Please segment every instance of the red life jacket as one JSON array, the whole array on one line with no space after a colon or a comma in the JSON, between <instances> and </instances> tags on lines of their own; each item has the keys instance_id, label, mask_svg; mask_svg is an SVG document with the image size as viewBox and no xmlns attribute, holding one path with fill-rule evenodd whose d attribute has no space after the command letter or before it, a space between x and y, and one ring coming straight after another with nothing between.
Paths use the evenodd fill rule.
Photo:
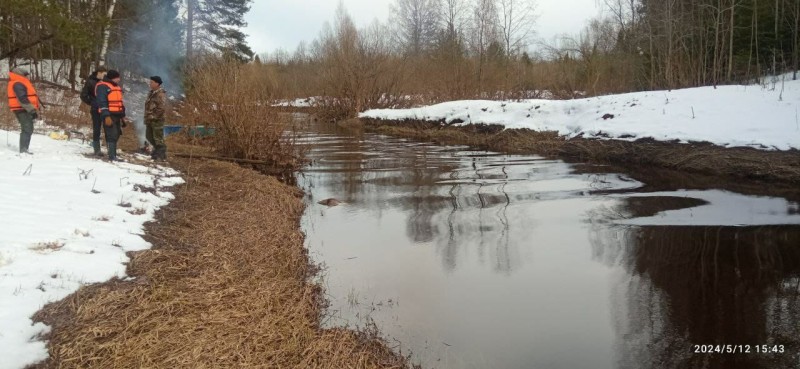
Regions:
<instances>
[{"instance_id":1,"label":"red life jacket","mask_svg":"<svg viewBox=\"0 0 800 369\"><path fill-rule=\"evenodd\" d=\"M110 91L107 98L108 104L108 108L109 112L113 114L118 113L124 113L123 94L121 87L105 81L100 81L95 87L95 96L97 96L97 89L100 85L104 85L108 87ZM99 108L98 111L102 110L102 108Z\"/></svg>"},{"instance_id":2,"label":"red life jacket","mask_svg":"<svg viewBox=\"0 0 800 369\"><path fill-rule=\"evenodd\" d=\"M30 103L38 110L40 106L39 99L35 89L28 78L18 74L10 72L9 75L9 82L7 88L9 104L9 108L13 111L20 111L24 110L20 102L13 89L14 85L17 83L21 83L26 87L28 95L27 96Z\"/></svg>"}]
</instances>

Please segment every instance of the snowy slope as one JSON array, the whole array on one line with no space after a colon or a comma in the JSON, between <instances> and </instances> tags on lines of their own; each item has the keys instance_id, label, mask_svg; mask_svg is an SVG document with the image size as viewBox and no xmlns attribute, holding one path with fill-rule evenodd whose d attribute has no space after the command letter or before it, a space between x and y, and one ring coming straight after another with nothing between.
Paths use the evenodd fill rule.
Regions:
<instances>
[{"instance_id":1,"label":"snowy slope","mask_svg":"<svg viewBox=\"0 0 800 369\"><path fill-rule=\"evenodd\" d=\"M159 167L147 167L124 163L110 163L82 156L92 150L75 142L57 141L41 135L34 135L31 146L32 155L18 155L18 134L0 130L0 155L0 369L20 368L47 358L46 343L36 338L49 329L41 323L33 324L30 317L47 303L62 299L85 284L102 282L114 277L125 277L126 252L146 249L152 246L142 238L144 231L143 224L154 219L154 212L174 198L167 187L184 182L173 169ZM145 188L157 188L156 193L148 193Z\"/></svg>"},{"instance_id":2,"label":"snowy slope","mask_svg":"<svg viewBox=\"0 0 800 369\"><path fill-rule=\"evenodd\" d=\"M361 118L441 120L451 122L499 124L511 129L526 128L541 131L557 131L560 135L634 140L647 137L662 141L706 141L725 147L749 146L769 150L800 149L800 82L781 79L765 85L704 87L669 91L651 91L573 100L473 101L456 101L418 108L370 110L360 114ZM609 113L613 118L603 119Z\"/></svg>"}]
</instances>

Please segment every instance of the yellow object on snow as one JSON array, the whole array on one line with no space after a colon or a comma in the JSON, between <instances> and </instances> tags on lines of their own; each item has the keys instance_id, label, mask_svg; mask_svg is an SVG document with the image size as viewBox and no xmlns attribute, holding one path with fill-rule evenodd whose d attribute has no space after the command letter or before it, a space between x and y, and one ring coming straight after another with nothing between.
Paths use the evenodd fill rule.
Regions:
<instances>
[{"instance_id":1,"label":"yellow object on snow","mask_svg":"<svg viewBox=\"0 0 800 369\"><path fill-rule=\"evenodd\" d=\"M69 137L65 134L61 132L53 131L55 132L51 132L49 135L50 138L56 140L67 140Z\"/></svg>"}]
</instances>

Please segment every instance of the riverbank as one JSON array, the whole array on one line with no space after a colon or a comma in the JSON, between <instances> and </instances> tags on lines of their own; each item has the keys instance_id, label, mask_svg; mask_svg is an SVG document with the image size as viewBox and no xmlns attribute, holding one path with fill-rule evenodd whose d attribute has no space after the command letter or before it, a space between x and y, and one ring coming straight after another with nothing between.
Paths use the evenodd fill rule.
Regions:
<instances>
[{"instance_id":1,"label":"riverbank","mask_svg":"<svg viewBox=\"0 0 800 369\"><path fill-rule=\"evenodd\" d=\"M567 138L553 131L541 132L528 129L507 129L499 125L476 124L459 126L425 120L389 120L370 118L361 118L357 121L367 129L378 133L451 145L466 145L483 149L517 154L530 153L584 162L616 164L627 166L651 166L692 173L726 177L730 179L744 179L756 181L777 182L789 185L800 184L800 150L779 151L767 151L746 147L727 148L707 143L681 143L663 142L645 138L634 141L576 138Z\"/></svg>"},{"instance_id":2,"label":"riverbank","mask_svg":"<svg viewBox=\"0 0 800 369\"><path fill-rule=\"evenodd\" d=\"M383 109L369 110L358 115L362 122L378 132L452 144L465 144L502 152L531 153L582 161L648 166L741 179L800 184L800 81L792 81L790 76L779 76L764 79L760 84L712 86L663 91L648 91L571 100L540 100L491 101L475 100L453 101L407 109Z\"/></svg>"},{"instance_id":3,"label":"riverbank","mask_svg":"<svg viewBox=\"0 0 800 369\"><path fill-rule=\"evenodd\" d=\"M321 287L310 280L319 269L310 263L298 225L304 208L299 189L234 164L208 160L173 157L169 164L181 173L187 183L174 189L175 199L156 214L156 220L145 225L146 239L154 245L151 250L131 253L127 273L133 279L88 286L65 299L49 305L36 315L36 319L52 327L48 347L51 359L36 368L127 367L212 368L219 367L400 368L409 366L405 359L395 354L375 336L343 329L321 329L321 318L326 304Z\"/></svg>"}]
</instances>

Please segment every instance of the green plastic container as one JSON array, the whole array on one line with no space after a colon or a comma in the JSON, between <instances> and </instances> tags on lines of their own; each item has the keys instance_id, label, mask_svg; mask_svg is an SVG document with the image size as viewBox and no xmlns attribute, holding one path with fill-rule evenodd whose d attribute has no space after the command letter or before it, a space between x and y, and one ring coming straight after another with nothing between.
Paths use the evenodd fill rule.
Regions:
<instances>
[{"instance_id":1,"label":"green plastic container","mask_svg":"<svg viewBox=\"0 0 800 369\"><path fill-rule=\"evenodd\" d=\"M215 129L210 127L200 126L189 127L187 134L193 137L204 137L211 136L215 134ZM166 136L180 132L184 127L180 125L165 125L163 128L164 136Z\"/></svg>"},{"instance_id":2,"label":"green plastic container","mask_svg":"<svg viewBox=\"0 0 800 369\"><path fill-rule=\"evenodd\" d=\"M196 127L191 127L188 132L190 136L197 137L202 137L213 136L215 133L215 129L210 127L200 126L194 126Z\"/></svg>"}]
</instances>

